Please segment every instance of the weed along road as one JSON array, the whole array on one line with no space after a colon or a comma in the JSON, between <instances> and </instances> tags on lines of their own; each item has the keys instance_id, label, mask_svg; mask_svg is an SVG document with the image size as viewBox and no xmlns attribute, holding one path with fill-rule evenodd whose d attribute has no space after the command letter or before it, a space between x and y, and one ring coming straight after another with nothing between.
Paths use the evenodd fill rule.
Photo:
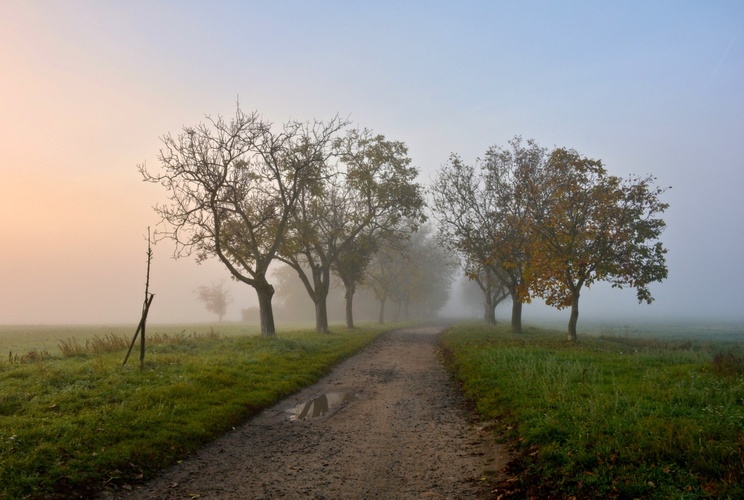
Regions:
<instances>
[{"instance_id":1,"label":"weed along road","mask_svg":"<svg viewBox=\"0 0 744 500\"><path fill-rule=\"evenodd\" d=\"M191 458L168 470L151 482L116 494L117 498L181 499L188 498L232 498L239 499L302 498L349 499L360 498L400 499L423 498L478 498L484 490L484 477L492 476L506 464L506 451L478 430L440 359L436 337L443 327L425 326L387 332L359 354L341 364L326 378L266 411L220 438Z\"/></svg>"}]
</instances>

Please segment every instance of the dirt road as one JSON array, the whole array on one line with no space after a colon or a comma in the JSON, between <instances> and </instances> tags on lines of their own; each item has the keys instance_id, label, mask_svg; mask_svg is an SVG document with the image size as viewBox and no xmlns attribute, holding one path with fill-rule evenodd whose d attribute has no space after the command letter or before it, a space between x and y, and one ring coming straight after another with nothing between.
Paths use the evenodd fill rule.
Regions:
<instances>
[{"instance_id":1,"label":"dirt road","mask_svg":"<svg viewBox=\"0 0 744 500\"><path fill-rule=\"evenodd\" d=\"M442 327L418 327L388 332L359 354L341 364L326 378L270 409L214 442L192 458L166 471L152 482L135 488L118 498L170 499L198 498L261 499L284 498L351 499L479 498L485 488L482 478L501 469L507 462L506 451L490 441L471 418L439 358L436 338Z\"/></svg>"}]
</instances>

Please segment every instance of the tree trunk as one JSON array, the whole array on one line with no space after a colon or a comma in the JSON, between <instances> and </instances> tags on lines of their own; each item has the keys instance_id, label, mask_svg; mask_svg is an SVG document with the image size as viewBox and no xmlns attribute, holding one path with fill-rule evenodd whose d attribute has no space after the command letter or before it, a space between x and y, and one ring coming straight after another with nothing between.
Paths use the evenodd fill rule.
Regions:
<instances>
[{"instance_id":1,"label":"tree trunk","mask_svg":"<svg viewBox=\"0 0 744 500\"><path fill-rule=\"evenodd\" d=\"M495 307L491 293L490 292L486 294L484 304L484 321L489 325L496 325L495 312Z\"/></svg>"},{"instance_id":2,"label":"tree trunk","mask_svg":"<svg viewBox=\"0 0 744 500\"><path fill-rule=\"evenodd\" d=\"M380 307L378 319L378 323L380 324L384 324L384 318L386 299L386 295L383 295L380 299Z\"/></svg>"},{"instance_id":3,"label":"tree trunk","mask_svg":"<svg viewBox=\"0 0 744 500\"><path fill-rule=\"evenodd\" d=\"M315 303L316 323L316 331L320 333L328 333L329 329L328 325L327 306L326 296L319 293L314 302Z\"/></svg>"},{"instance_id":4,"label":"tree trunk","mask_svg":"<svg viewBox=\"0 0 744 500\"><path fill-rule=\"evenodd\" d=\"M345 309L346 325L348 329L355 329L353 318L353 298L355 291L355 286L352 282L348 283L344 280L345 288Z\"/></svg>"},{"instance_id":5,"label":"tree trunk","mask_svg":"<svg viewBox=\"0 0 744 500\"><path fill-rule=\"evenodd\" d=\"M571 343L575 344L577 341L577 333L576 328L579 315L579 293L577 292L573 294L572 301L571 312L568 325L567 340Z\"/></svg>"},{"instance_id":6,"label":"tree trunk","mask_svg":"<svg viewBox=\"0 0 744 500\"><path fill-rule=\"evenodd\" d=\"M512 298L512 307L511 324L512 332L517 333L522 333L522 303L519 299L516 294L511 294Z\"/></svg>"},{"instance_id":7,"label":"tree trunk","mask_svg":"<svg viewBox=\"0 0 744 500\"><path fill-rule=\"evenodd\" d=\"M263 279L262 283L257 284L255 287L259 304L260 325L262 336L271 337L276 335L274 320L272 305L272 299L274 292L274 287Z\"/></svg>"},{"instance_id":8,"label":"tree trunk","mask_svg":"<svg viewBox=\"0 0 744 500\"><path fill-rule=\"evenodd\" d=\"M320 333L327 333L329 330L328 324L327 303L327 297L329 292L330 274L330 267L326 266L314 265L312 269L314 292L310 294L315 305L316 321L316 331Z\"/></svg>"},{"instance_id":9,"label":"tree trunk","mask_svg":"<svg viewBox=\"0 0 744 500\"><path fill-rule=\"evenodd\" d=\"M495 326L497 323L495 312L496 307L495 305L491 305L489 310L488 311L487 323L490 325Z\"/></svg>"}]
</instances>

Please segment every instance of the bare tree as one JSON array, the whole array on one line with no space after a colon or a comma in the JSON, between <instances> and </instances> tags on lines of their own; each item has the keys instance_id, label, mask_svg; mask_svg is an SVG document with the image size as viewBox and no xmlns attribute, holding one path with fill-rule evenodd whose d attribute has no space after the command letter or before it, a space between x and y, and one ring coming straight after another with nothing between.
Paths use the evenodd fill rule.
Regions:
<instances>
[{"instance_id":1,"label":"bare tree","mask_svg":"<svg viewBox=\"0 0 744 500\"><path fill-rule=\"evenodd\" d=\"M290 120L277 130L255 112L245 115L238 106L234 117L229 122L219 117L193 127L185 127L178 136L167 134L162 138L163 146L158 156L163 170L152 174L142 164L139 168L145 181L161 184L168 193L168 203L156 205L155 211L161 216L164 228L159 234L176 242L175 258L194 254L199 262L215 256L224 264L234 278L253 287L258 297L262 335L275 335L275 326L271 304L274 288L267 280L268 268L285 236L288 222L299 196L321 176L333 135L344 125L336 118L326 123L319 122L305 123Z\"/></svg>"},{"instance_id":2,"label":"bare tree","mask_svg":"<svg viewBox=\"0 0 744 500\"><path fill-rule=\"evenodd\" d=\"M221 281L220 283L212 284L208 286L201 286L196 289L199 300L203 302L208 311L217 315L221 323L227 310L227 306L233 301L232 296L229 290L225 288L225 282Z\"/></svg>"}]
</instances>

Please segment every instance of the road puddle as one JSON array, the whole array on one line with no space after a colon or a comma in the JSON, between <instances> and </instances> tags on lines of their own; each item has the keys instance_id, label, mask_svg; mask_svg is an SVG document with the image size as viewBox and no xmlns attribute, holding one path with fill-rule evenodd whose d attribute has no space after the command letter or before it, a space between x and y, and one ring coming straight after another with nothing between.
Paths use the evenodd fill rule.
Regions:
<instances>
[{"instance_id":1,"label":"road puddle","mask_svg":"<svg viewBox=\"0 0 744 500\"><path fill-rule=\"evenodd\" d=\"M323 394L310 401L298 405L288 411L291 420L302 420L319 417L327 414L343 403L358 399L356 393L352 392L333 392Z\"/></svg>"}]
</instances>

